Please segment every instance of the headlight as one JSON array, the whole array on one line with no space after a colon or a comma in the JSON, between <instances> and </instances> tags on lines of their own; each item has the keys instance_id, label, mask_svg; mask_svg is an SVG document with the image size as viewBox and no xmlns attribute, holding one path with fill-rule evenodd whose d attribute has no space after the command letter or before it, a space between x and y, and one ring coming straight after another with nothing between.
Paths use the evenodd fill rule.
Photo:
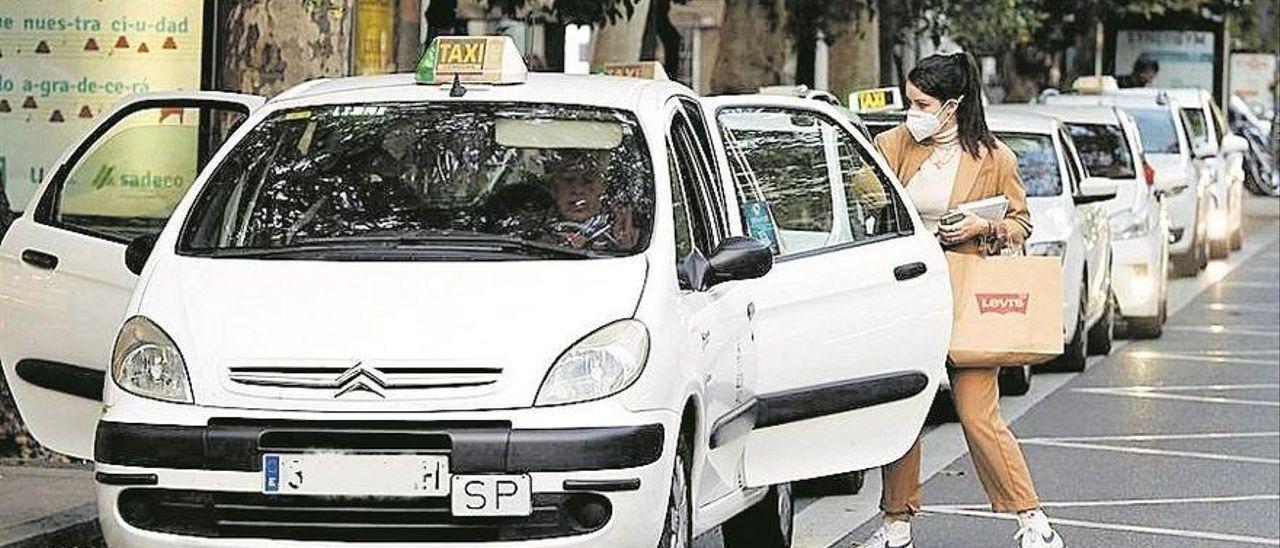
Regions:
<instances>
[{"instance_id":1,"label":"headlight","mask_svg":"<svg viewBox=\"0 0 1280 548\"><path fill-rule=\"evenodd\" d=\"M1037 256L1056 256L1060 257L1064 255L1066 246L1066 242L1062 241L1049 241L1045 242L1039 242L1026 244L1026 251L1028 255Z\"/></svg>"},{"instance_id":2,"label":"headlight","mask_svg":"<svg viewBox=\"0 0 1280 548\"><path fill-rule=\"evenodd\" d=\"M1109 222L1113 238L1117 240L1125 240L1132 239L1144 236L1149 233L1151 226L1148 216L1139 214L1127 209L1116 213L1109 218Z\"/></svg>"},{"instance_id":3,"label":"headlight","mask_svg":"<svg viewBox=\"0 0 1280 548\"><path fill-rule=\"evenodd\" d=\"M618 393L629 386L636 380L646 364L649 348L649 336L646 328L640 321L627 319L609 324L594 332L572 346L559 357L551 368L540 388L535 402L536 406L564 404L603 398Z\"/></svg>"},{"instance_id":4,"label":"headlight","mask_svg":"<svg viewBox=\"0 0 1280 548\"><path fill-rule=\"evenodd\" d=\"M111 376L118 387L130 393L147 398L180 403L192 403L193 399L184 360L178 348L170 338L150 320L142 316L135 316L125 322L116 340L112 360Z\"/></svg>"}]
</instances>

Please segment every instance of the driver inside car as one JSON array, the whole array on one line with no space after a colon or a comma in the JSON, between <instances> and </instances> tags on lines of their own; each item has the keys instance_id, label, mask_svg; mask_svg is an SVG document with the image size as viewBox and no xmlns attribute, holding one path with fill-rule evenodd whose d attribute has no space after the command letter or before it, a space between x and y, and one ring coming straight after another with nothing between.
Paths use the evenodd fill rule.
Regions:
<instances>
[{"instance_id":1,"label":"driver inside car","mask_svg":"<svg viewBox=\"0 0 1280 548\"><path fill-rule=\"evenodd\" d=\"M549 181L556 210L556 219L552 222L549 236L555 243L579 249L628 250L634 248L639 239L632 210L624 205L615 204L606 210L604 205L608 154L597 151L576 151L572 153L561 153L544 160L544 170Z\"/></svg>"}]
</instances>

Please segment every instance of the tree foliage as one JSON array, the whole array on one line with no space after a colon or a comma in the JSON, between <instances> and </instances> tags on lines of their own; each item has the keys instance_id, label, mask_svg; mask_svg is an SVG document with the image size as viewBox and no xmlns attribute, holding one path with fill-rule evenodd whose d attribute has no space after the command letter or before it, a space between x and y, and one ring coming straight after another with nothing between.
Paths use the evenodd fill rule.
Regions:
<instances>
[{"instance_id":1,"label":"tree foliage","mask_svg":"<svg viewBox=\"0 0 1280 548\"><path fill-rule=\"evenodd\" d=\"M561 23L577 25L594 25L613 24L630 18L635 15L636 7L639 0L553 0L549 7L541 0L488 0L488 5L508 16L515 17L529 9L545 8L545 13L553 17Z\"/></svg>"}]
</instances>

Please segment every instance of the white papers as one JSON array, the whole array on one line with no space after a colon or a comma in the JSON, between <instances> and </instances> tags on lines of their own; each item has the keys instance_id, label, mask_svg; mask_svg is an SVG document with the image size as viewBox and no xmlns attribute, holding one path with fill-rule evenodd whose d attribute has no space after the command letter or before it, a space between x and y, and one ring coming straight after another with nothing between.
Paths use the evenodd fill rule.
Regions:
<instances>
[{"instance_id":1,"label":"white papers","mask_svg":"<svg viewBox=\"0 0 1280 548\"><path fill-rule=\"evenodd\" d=\"M999 221L1004 219L1008 206L1008 200L1002 196L992 198L959 204L954 209L973 214L987 220L994 221Z\"/></svg>"}]
</instances>

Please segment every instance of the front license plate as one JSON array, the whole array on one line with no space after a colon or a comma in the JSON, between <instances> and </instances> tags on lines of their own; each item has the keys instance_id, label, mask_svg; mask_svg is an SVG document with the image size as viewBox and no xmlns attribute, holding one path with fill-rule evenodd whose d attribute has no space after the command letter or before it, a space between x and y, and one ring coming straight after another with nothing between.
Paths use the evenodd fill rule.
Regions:
<instances>
[{"instance_id":1,"label":"front license plate","mask_svg":"<svg viewBox=\"0 0 1280 548\"><path fill-rule=\"evenodd\" d=\"M531 496L531 478L527 475L456 475L452 477L451 511L453 516L527 516L532 513Z\"/></svg>"},{"instance_id":2,"label":"front license plate","mask_svg":"<svg viewBox=\"0 0 1280 548\"><path fill-rule=\"evenodd\" d=\"M270 494L441 497L449 495L450 479L448 457L440 455L371 455L349 454L265 454L263 458L263 492Z\"/></svg>"}]
</instances>

